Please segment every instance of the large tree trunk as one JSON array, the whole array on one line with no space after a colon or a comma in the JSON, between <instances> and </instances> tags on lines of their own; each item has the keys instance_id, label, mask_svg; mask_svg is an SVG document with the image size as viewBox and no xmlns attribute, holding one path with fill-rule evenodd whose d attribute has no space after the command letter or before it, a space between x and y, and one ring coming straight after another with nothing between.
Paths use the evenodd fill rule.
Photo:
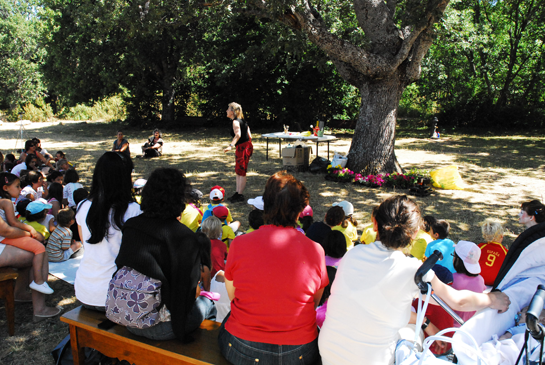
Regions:
<instances>
[{"instance_id":1,"label":"large tree trunk","mask_svg":"<svg viewBox=\"0 0 545 365\"><path fill-rule=\"evenodd\" d=\"M397 171L401 172L402 170L395 156L394 147L397 110L402 93L405 87L396 72L391 77L379 80L370 80L361 87L361 105L357 123L349 154L348 166L351 170L365 174L373 174Z\"/></svg>"}]
</instances>

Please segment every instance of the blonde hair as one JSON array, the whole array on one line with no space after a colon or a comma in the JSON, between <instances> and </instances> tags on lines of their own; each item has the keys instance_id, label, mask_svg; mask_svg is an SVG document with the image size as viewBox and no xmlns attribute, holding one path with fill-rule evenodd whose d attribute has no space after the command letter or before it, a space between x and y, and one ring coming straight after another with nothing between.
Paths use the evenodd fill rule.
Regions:
<instances>
[{"instance_id":1,"label":"blonde hair","mask_svg":"<svg viewBox=\"0 0 545 365\"><path fill-rule=\"evenodd\" d=\"M501 223L497 221L490 219L486 219L482 224L482 235L485 241L488 242L494 241L497 242L504 234L504 229Z\"/></svg>"},{"instance_id":2,"label":"blonde hair","mask_svg":"<svg viewBox=\"0 0 545 365\"><path fill-rule=\"evenodd\" d=\"M237 103L233 102L228 105L230 109L234 112L236 119L244 119L244 117L241 105Z\"/></svg>"},{"instance_id":3,"label":"blonde hair","mask_svg":"<svg viewBox=\"0 0 545 365\"><path fill-rule=\"evenodd\" d=\"M222 235L222 224L220 220L216 217L215 216L211 216L204 220L204 221L201 226L202 231L210 240L214 240L219 239Z\"/></svg>"}]
</instances>

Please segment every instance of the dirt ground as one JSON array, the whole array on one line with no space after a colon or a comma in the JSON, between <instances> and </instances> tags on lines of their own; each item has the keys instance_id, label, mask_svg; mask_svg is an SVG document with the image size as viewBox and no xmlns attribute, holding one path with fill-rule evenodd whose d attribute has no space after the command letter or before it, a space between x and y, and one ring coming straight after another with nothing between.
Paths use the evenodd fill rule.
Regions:
<instances>
[{"instance_id":1,"label":"dirt ground","mask_svg":"<svg viewBox=\"0 0 545 365\"><path fill-rule=\"evenodd\" d=\"M449 221L451 228L450 238L456 241L462 239L481 242L479 223L488 218L495 218L503 222L508 230L504 243L509 245L523 229L518 223L517 216L521 202L536 199L542 200L545 193L545 136L510 136L445 134L438 142L425 138L425 132L399 128L395 154L403 167L430 170L456 164L467 186L467 190L457 191L436 190L432 197L416 198L423 212ZM130 146L135 165L133 179L146 178L157 167L175 167L184 171L194 186L207 195L211 186L220 185L226 189L228 197L235 192L234 153L224 154L223 149L229 142L227 120L224 128L200 128L192 131L162 132L165 142L164 155L156 159L136 159L140 146L152 132L122 127ZM26 125L24 133L25 139L36 137L41 139L43 147L53 154L58 150L63 150L80 174L82 184L89 189L95 162L104 151L110 150L120 125L95 122L57 122ZM8 338L4 306L0 303L0 364L54 364L50 352L68 333L68 326L55 318L33 325L31 304L16 304L16 335ZM320 220L334 201L347 200L353 203L359 231L370 222L370 209L392 194L405 193L406 190L378 189L326 181L323 175L300 172L293 175L302 180L310 191L315 220ZM266 143L257 129L254 133L254 154L251 159L245 196L249 198L262 195L265 183L269 176L282 168L277 141L269 142L269 160L266 159ZM47 298L48 305L62 305L66 312L78 305L72 285L50 276L49 282L55 293ZM0 150L5 154L23 146L24 142L18 139L19 125L5 123L0 126ZM247 216L251 208L243 203L229 205L234 219L241 221L244 230L248 227ZM331 144L331 157L334 150L344 153L348 152L351 136L344 135ZM319 144L319 155L325 157L327 153L326 145Z\"/></svg>"}]
</instances>

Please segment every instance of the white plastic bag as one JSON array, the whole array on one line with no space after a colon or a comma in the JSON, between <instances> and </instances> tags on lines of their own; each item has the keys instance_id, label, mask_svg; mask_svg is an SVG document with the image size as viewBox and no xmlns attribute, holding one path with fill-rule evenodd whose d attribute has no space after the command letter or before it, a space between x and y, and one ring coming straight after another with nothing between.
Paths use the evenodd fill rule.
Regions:
<instances>
[{"instance_id":1,"label":"white plastic bag","mask_svg":"<svg viewBox=\"0 0 545 365\"><path fill-rule=\"evenodd\" d=\"M335 151L334 154L334 158L332 159L331 166L335 168L339 166L342 168L345 168L348 160L346 156L341 155Z\"/></svg>"}]
</instances>

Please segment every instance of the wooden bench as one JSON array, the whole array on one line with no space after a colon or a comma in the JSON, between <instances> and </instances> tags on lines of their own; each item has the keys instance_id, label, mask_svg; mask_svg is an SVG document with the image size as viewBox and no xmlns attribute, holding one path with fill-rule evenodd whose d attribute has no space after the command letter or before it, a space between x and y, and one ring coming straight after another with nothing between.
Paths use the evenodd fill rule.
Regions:
<instances>
[{"instance_id":1,"label":"wooden bench","mask_svg":"<svg viewBox=\"0 0 545 365\"><path fill-rule=\"evenodd\" d=\"M107 330L99 329L97 325L106 319L105 314L79 307L62 315L61 321L68 323L70 327L70 334L74 365L84 365L84 347L94 348L108 357L126 360L132 364L215 364L226 365L230 363L221 355L217 340L220 323L206 320L200 326L192 335L196 341L185 344L178 340L160 341L151 340L131 334L124 326L116 325L112 328Z\"/></svg>"},{"instance_id":2,"label":"wooden bench","mask_svg":"<svg viewBox=\"0 0 545 365\"><path fill-rule=\"evenodd\" d=\"M19 275L16 269L10 268L4 267L6 268L0 268L0 298L4 299L5 303L6 315L8 326L8 334L13 337L14 334L14 325L15 321L14 302L14 289L15 281Z\"/></svg>"}]
</instances>

